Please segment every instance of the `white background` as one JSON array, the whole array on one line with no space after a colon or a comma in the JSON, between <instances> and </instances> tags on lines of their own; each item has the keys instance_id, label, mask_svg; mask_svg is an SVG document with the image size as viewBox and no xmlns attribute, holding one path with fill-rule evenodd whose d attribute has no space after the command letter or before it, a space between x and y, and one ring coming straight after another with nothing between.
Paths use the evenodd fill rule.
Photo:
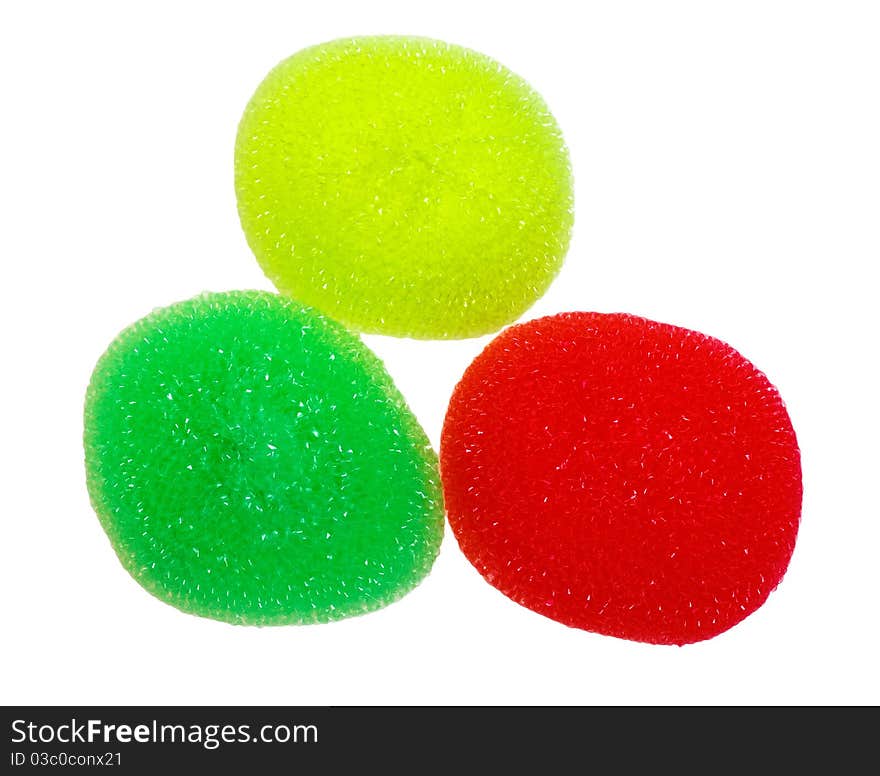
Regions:
<instances>
[{"instance_id":1,"label":"white background","mask_svg":"<svg viewBox=\"0 0 880 776\"><path fill-rule=\"evenodd\" d=\"M3 629L0 691L2 703L212 704L561 703L878 703L878 469L877 264L880 253L880 6L870 2L428 2L320 2L296 3L4 3L0 16L0 259L2 263L2 557ZM770 376L787 402L802 447L805 493L801 532L789 573L765 606L734 629L710 641L682 648L641 645L565 628L506 600L471 569L448 532L434 571L416 591L383 611L331 625L266 629L235 627L183 614L148 595L122 570L87 502L80 441L82 396L96 358L120 329L152 309L209 290L270 287L249 252L238 225L232 182L232 152L237 120L253 89L273 64L302 47L341 36L380 33L420 34L483 50L528 79L546 98L567 136L576 175L576 230L561 277L526 317L566 310L626 311L704 331L730 342ZM436 445L450 390L487 339L428 343L368 337Z\"/></svg>"}]
</instances>

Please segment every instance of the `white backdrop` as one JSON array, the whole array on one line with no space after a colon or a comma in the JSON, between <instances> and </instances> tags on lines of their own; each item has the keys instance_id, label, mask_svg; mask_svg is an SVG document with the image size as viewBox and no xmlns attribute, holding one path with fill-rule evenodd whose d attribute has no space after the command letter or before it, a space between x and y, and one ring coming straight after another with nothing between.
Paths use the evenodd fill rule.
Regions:
<instances>
[{"instance_id":1,"label":"white backdrop","mask_svg":"<svg viewBox=\"0 0 880 776\"><path fill-rule=\"evenodd\" d=\"M878 645L878 408L876 268L880 249L880 9L872 2L435 2L242 3L5 3L0 14L0 179L3 343L2 581L4 617L0 701L7 703L209 704L564 703L880 703L876 650ZM789 572L763 609L715 640L681 648L641 645L569 629L507 601L471 568L448 533L434 571L416 591L383 611L330 625L265 629L235 627L185 615L145 593L120 567L87 501L80 443L82 397L94 362L117 331L149 310L209 290L270 287L248 250L237 220L232 181L232 150L239 113L269 67L301 47L344 35L418 33L482 50L527 78L547 99L569 142L576 178L576 228L570 254L559 278L526 318L564 310L625 311L693 328L727 340L769 375L786 401L803 450L805 497L801 533ZM486 341L418 342L367 337L436 445L452 386Z\"/></svg>"}]
</instances>

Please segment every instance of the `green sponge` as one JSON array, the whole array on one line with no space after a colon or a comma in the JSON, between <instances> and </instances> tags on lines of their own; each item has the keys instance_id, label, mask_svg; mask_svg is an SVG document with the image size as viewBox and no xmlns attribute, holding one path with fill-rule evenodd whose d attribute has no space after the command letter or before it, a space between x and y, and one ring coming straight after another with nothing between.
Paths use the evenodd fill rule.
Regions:
<instances>
[{"instance_id":1,"label":"green sponge","mask_svg":"<svg viewBox=\"0 0 880 776\"><path fill-rule=\"evenodd\" d=\"M522 79L489 57L464 48L424 38L383 36L339 40L303 50L276 66L259 86L241 118L235 150L235 179L239 212L245 235L261 266L278 289L361 331L422 338L459 338L489 333L518 317L544 292L558 271L568 247L573 219L573 185L569 157L559 127L541 97Z\"/></svg>"},{"instance_id":2,"label":"green sponge","mask_svg":"<svg viewBox=\"0 0 880 776\"><path fill-rule=\"evenodd\" d=\"M260 291L204 295L154 312L121 333L98 362L86 395L84 440L88 486L92 503L125 569L153 595L187 612L235 623L260 625L328 621L380 608L405 594L429 572L443 536L443 509L436 458L424 434L379 361L354 335L316 312L277 295Z\"/></svg>"}]
</instances>

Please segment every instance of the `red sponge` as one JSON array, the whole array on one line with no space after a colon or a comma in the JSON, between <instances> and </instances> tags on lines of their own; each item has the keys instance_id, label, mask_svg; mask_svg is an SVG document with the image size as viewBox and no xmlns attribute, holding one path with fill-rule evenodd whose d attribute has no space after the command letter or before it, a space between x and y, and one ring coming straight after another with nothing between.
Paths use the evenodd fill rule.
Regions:
<instances>
[{"instance_id":1,"label":"red sponge","mask_svg":"<svg viewBox=\"0 0 880 776\"><path fill-rule=\"evenodd\" d=\"M450 523L464 554L490 583L520 604L568 625L627 639L660 644L684 644L710 638L730 628L761 606L783 577L794 547L800 515L802 491L798 444L782 400L766 377L729 345L697 332L624 314L567 313L512 326L495 339L469 367L451 399L442 434L441 471Z\"/></svg>"}]
</instances>

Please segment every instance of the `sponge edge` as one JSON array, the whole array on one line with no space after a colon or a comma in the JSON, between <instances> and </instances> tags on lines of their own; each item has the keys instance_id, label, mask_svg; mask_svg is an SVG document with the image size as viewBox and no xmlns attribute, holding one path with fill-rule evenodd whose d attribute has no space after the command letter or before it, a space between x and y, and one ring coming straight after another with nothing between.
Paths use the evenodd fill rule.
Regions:
<instances>
[{"instance_id":1,"label":"sponge edge","mask_svg":"<svg viewBox=\"0 0 880 776\"><path fill-rule=\"evenodd\" d=\"M300 51L274 68L256 90L241 119L235 147L235 183L242 228L257 259L276 288L361 331L419 338L460 338L486 334L519 317L546 289L559 270L568 247L573 220L573 184L569 155L557 123L541 97L525 81L488 56L457 46L426 38L379 36L337 40Z\"/></svg>"},{"instance_id":2,"label":"sponge edge","mask_svg":"<svg viewBox=\"0 0 880 776\"><path fill-rule=\"evenodd\" d=\"M444 517L436 457L426 437L378 359L358 339L332 320L279 295L255 291L209 294L155 311L121 333L98 362L86 394L84 440L88 490L95 510L123 566L149 592L184 611L237 624L264 625L329 621L377 609L401 597L427 574L440 548Z\"/></svg>"},{"instance_id":3,"label":"sponge edge","mask_svg":"<svg viewBox=\"0 0 880 776\"><path fill-rule=\"evenodd\" d=\"M710 638L728 629L759 608L782 579L794 547L800 516L802 489L798 442L781 398L765 376L728 344L694 331L623 314L566 313L511 327L491 342L466 371L451 400L442 433L441 469L450 525L465 555L488 581L518 603L567 625L622 638L660 644L684 644Z\"/></svg>"}]
</instances>

